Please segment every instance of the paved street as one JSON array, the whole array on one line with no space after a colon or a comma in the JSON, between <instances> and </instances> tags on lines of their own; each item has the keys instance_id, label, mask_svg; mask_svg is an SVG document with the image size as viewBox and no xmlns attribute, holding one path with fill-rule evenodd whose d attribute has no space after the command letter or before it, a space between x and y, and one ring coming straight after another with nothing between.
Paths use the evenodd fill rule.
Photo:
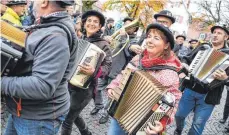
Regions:
<instances>
[{"instance_id":1,"label":"paved street","mask_svg":"<svg viewBox=\"0 0 229 135\"><path fill-rule=\"evenodd\" d=\"M222 124L218 123L219 120L222 116L223 111L223 107L225 100L226 96L226 91L224 91L222 101L221 99L221 104L217 106L216 107L212 115L208 121L204 131L203 135L226 135L223 131L225 126ZM109 123L101 125L98 123L100 115L100 114L93 116L90 115L90 112L93 108L93 102L91 101L89 105L84 109L81 115L83 116L85 120L88 124L89 125L89 129L93 132L93 135L106 135L107 133ZM186 120L187 122L185 130L183 131L183 135L186 135L190 126L190 122L191 124L193 114L190 114ZM173 135L174 128L174 123L167 127L167 135ZM72 135L80 135L77 128L74 126ZM6 119L2 119L2 131L4 130L5 124ZM3 115L4 116L6 116L2 118L4 118L7 116Z\"/></svg>"}]
</instances>

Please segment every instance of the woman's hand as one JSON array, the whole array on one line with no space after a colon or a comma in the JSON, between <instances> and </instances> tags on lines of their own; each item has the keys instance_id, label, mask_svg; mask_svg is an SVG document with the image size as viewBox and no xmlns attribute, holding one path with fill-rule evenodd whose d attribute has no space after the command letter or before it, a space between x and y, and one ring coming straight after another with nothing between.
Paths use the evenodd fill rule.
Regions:
<instances>
[{"instance_id":1,"label":"woman's hand","mask_svg":"<svg viewBox=\"0 0 229 135\"><path fill-rule=\"evenodd\" d=\"M80 67L80 72L87 75L91 75L95 72L95 68L89 64L87 63L82 64L84 65L79 65Z\"/></svg>"},{"instance_id":2,"label":"woman's hand","mask_svg":"<svg viewBox=\"0 0 229 135\"><path fill-rule=\"evenodd\" d=\"M156 121L155 122L156 125L154 127L149 121L147 128L145 128L145 131L147 135L156 135L162 131L163 129L163 125L160 123L162 122Z\"/></svg>"},{"instance_id":3,"label":"woman's hand","mask_svg":"<svg viewBox=\"0 0 229 135\"><path fill-rule=\"evenodd\" d=\"M115 97L114 98L114 93L113 89L108 89L108 94L109 98L114 99Z\"/></svg>"},{"instance_id":4,"label":"woman's hand","mask_svg":"<svg viewBox=\"0 0 229 135\"><path fill-rule=\"evenodd\" d=\"M216 70L213 74L213 77L218 80L226 80L228 77L225 71L220 69Z\"/></svg>"}]
</instances>

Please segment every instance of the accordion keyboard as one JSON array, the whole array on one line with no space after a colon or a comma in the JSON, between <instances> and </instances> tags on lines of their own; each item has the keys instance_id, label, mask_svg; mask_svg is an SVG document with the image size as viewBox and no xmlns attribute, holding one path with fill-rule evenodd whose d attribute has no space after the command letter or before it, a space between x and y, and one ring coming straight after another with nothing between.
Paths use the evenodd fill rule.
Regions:
<instances>
[{"instance_id":1,"label":"accordion keyboard","mask_svg":"<svg viewBox=\"0 0 229 135\"><path fill-rule=\"evenodd\" d=\"M197 67L199 67L203 60L204 59L205 59L206 54L207 56L208 51L206 51L202 50L204 51L199 51L196 55L193 61L190 65L189 68L189 72L192 74L196 73L198 69Z\"/></svg>"}]
</instances>

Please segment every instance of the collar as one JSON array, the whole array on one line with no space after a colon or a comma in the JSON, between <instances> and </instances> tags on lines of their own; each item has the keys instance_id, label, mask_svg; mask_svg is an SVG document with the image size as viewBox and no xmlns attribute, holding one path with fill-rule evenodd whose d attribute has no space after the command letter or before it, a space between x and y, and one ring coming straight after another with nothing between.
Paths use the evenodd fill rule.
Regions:
<instances>
[{"instance_id":1,"label":"collar","mask_svg":"<svg viewBox=\"0 0 229 135\"><path fill-rule=\"evenodd\" d=\"M20 17L19 16L13 9L8 7L6 11L8 13L18 20L20 20Z\"/></svg>"},{"instance_id":2,"label":"collar","mask_svg":"<svg viewBox=\"0 0 229 135\"><path fill-rule=\"evenodd\" d=\"M54 12L44 16L42 16L36 20L36 24L38 24L41 23L39 24L46 23L56 21L60 19L66 18L69 17L70 18L69 14L65 11L60 11L58 12Z\"/></svg>"}]
</instances>

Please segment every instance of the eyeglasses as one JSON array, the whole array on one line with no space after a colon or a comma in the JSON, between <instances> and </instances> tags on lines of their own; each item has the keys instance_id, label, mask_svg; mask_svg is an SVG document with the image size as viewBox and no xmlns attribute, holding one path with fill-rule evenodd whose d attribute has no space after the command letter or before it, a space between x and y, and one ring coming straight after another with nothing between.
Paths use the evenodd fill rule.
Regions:
<instances>
[{"instance_id":1,"label":"eyeglasses","mask_svg":"<svg viewBox=\"0 0 229 135\"><path fill-rule=\"evenodd\" d=\"M169 22L165 21L157 20L157 23L162 24L167 26Z\"/></svg>"}]
</instances>

